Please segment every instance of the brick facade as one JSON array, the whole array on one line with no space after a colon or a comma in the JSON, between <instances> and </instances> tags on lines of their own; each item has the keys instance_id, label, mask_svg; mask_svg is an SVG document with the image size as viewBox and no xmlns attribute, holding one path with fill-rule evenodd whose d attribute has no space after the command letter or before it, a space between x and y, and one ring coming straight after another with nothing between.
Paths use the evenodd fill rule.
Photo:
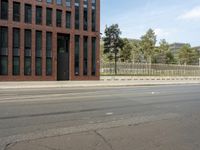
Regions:
<instances>
[{"instance_id":1,"label":"brick facade","mask_svg":"<svg viewBox=\"0 0 200 150\"><path fill-rule=\"evenodd\" d=\"M0 81L22 81L26 80L34 81L41 80L52 81L57 80L57 33L69 34L70 36L69 74L69 80L98 80L100 75L100 64L99 60L100 60L99 56L100 46L100 0L96 0L96 32L92 32L91 18L92 4L91 6L92 0L88 0L88 31L83 31L83 1L85 0L80 0L80 30L75 30L75 8L74 4L75 0L71 0L71 7L69 8L64 5L57 5L54 0L52 4L47 4L46 0L42 0L42 2L38 2L37 0L9 0L9 15L8 20L0 20L0 27L8 27L8 75L0 75ZM32 71L31 76L25 76L24 73L24 29L32 29L32 47L31 49L32 53L31 57L32 61ZM13 76L12 69L13 65L12 44L12 36L13 28L20 28L20 76ZM42 76L35 76L35 30L42 31ZM46 76L46 32L52 32L53 39L52 48L52 76ZM80 38L80 57L79 61L80 71L80 75L75 77L74 72L74 36L79 34ZM88 75L86 76L83 75L83 39L84 35L88 37ZM96 37L96 75L92 77L91 68L91 53L92 46L91 42L92 37ZM32 23L28 24L24 23L24 10L25 4L32 4ZM20 16L20 22L13 22L13 2L19 2L21 7ZM42 6L42 25L36 25L35 20L35 16L36 6ZM53 10L52 18L53 22L53 26L46 26L46 7L54 9ZM56 27L56 9L62 10L62 27ZM66 21L65 20L66 11L71 11L71 29L67 29L65 26ZM63 4L65 4L64 1L66 0L63 0Z\"/></svg>"}]
</instances>

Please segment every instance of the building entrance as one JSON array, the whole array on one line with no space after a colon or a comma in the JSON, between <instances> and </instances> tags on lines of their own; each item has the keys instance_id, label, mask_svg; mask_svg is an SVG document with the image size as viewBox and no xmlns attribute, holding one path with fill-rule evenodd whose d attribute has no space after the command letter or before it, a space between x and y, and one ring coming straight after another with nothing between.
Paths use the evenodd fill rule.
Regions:
<instances>
[{"instance_id":1,"label":"building entrance","mask_svg":"<svg viewBox=\"0 0 200 150\"><path fill-rule=\"evenodd\" d=\"M69 55L70 49L69 51L70 43L70 35L66 34L58 34L57 39L57 80L61 81L62 80L69 80Z\"/></svg>"}]
</instances>

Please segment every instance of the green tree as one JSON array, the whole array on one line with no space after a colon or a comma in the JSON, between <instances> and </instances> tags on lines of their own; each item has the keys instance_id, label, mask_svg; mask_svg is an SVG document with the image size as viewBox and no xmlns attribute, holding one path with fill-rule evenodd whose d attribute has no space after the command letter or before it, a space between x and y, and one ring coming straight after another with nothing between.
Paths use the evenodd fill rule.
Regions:
<instances>
[{"instance_id":1,"label":"green tree","mask_svg":"<svg viewBox=\"0 0 200 150\"><path fill-rule=\"evenodd\" d=\"M143 54L141 49L140 42L139 40L133 40L131 41L132 49L132 54L131 52L132 58L132 62L137 63L141 63L142 62Z\"/></svg>"},{"instance_id":2,"label":"green tree","mask_svg":"<svg viewBox=\"0 0 200 150\"><path fill-rule=\"evenodd\" d=\"M118 24L114 24L114 25L109 26L111 27L106 27L105 32L105 37L103 37L104 45L104 54L106 54L107 55L109 60L112 61L114 58L115 66L115 74L117 74L117 62L119 58L119 53L120 51L123 47L123 41L120 36L121 34L120 28L119 28Z\"/></svg>"},{"instance_id":3,"label":"green tree","mask_svg":"<svg viewBox=\"0 0 200 150\"><path fill-rule=\"evenodd\" d=\"M149 29L146 33L146 34L141 37L141 41L140 43L141 49L144 55L144 60L145 58L146 62L151 63L152 61L152 59L155 53L156 37L155 32L151 29Z\"/></svg>"},{"instance_id":4,"label":"green tree","mask_svg":"<svg viewBox=\"0 0 200 150\"><path fill-rule=\"evenodd\" d=\"M126 37L124 40L123 38L123 47L120 52L120 58L122 62L130 62L132 58L131 53L131 52L133 48L130 42Z\"/></svg>"},{"instance_id":5,"label":"green tree","mask_svg":"<svg viewBox=\"0 0 200 150\"><path fill-rule=\"evenodd\" d=\"M183 46L182 46L178 54L178 56L180 64L184 64L187 65L192 64L196 64L198 63L199 55L198 51L196 49L190 48L192 47L188 44Z\"/></svg>"}]
</instances>

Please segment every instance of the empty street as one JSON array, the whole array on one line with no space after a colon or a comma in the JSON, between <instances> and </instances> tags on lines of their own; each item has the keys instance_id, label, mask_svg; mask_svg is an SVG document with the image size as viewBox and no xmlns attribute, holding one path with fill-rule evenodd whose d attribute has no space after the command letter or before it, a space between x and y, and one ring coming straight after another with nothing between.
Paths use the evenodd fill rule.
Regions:
<instances>
[{"instance_id":1,"label":"empty street","mask_svg":"<svg viewBox=\"0 0 200 150\"><path fill-rule=\"evenodd\" d=\"M100 150L191 150L200 150L200 85L190 85L146 86L131 87L133 86L123 87L118 87L62 88L30 89L12 89L0 91L0 140L1 148L5 150L64 150L68 149L73 150L87 150L91 149Z\"/></svg>"}]
</instances>

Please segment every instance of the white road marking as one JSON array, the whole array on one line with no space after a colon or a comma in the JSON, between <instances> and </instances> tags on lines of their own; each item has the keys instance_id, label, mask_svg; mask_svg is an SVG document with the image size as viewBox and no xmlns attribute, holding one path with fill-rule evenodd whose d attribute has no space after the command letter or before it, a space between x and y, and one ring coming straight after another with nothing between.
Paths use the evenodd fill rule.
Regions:
<instances>
[{"instance_id":1,"label":"white road marking","mask_svg":"<svg viewBox=\"0 0 200 150\"><path fill-rule=\"evenodd\" d=\"M113 115L113 112L109 112L107 113L105 114L107 115Z\"/></svg>"}]
</instances>

